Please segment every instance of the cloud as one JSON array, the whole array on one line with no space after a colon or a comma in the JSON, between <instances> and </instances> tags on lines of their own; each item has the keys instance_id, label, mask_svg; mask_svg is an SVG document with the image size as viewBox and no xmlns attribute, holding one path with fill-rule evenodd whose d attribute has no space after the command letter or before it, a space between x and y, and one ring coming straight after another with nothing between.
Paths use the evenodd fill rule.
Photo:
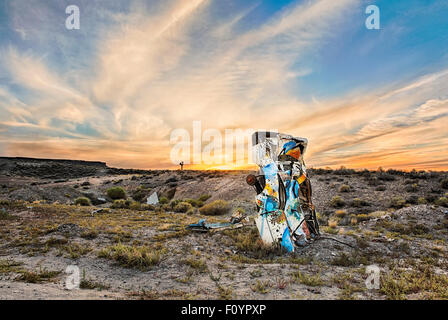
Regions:
<instances>
[{"instance_id":1,"label":"cloud","mask_svg":"<svg viewBox=\"0 0 448 320\"><path fill-rule=\"evenodd\" d=\"M213 8L217 0L172 0L168 1L153 1L147 6L144 1L134 1L130 6L120 7L114 1L83 17L80 33L68 33L57 26L59 7L44 5L39 7L40 16L25 21L19 12L26 10L26 2L20 1L14 3L10 21L12 30L20 30L24 43L1 45L0 69L7 73L0 88L0 142L4 145L3 154L71 158L108 161L111 165L150 168L171 167L169 137L173 129L184 128L190 131L193 120L202 120L203 129L214 128L222 132L227 128L268 128L308 137L310 141L309 156L313 165L379 166L375 162L403 165L414 163L431 166L442 165L444 160L438 148L446 138L446 128L441 124L446 118L448 71L444 70L427 75L408 83L388 84L368 92L354 88L347 94L329 99L316 99L307 103L297 92L297 79L312 75L315 71L308 58L324 50L327 41L341 36L334 30L342 30L348 16L359 11L360 3L354 0L327 0L295 2L256 23L249 23L251 13L263 6L263 2L253 2L242 5L239 11L228 11L218 18ZM421 150L432 156L435 162L429 163L423 155L411 157L411 150ZM412 138L414 145L403 143L403 136ZM43 26L41 30L34 28L37 22Z\"/></svg>"}]
</instances>

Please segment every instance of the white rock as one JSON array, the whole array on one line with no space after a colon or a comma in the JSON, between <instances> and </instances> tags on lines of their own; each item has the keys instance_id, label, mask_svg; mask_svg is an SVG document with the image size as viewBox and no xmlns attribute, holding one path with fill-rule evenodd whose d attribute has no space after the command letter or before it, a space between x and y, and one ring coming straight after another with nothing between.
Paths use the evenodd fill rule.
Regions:
<instances>
[{"instance_id":1,"label":"white rock","mask_svg":"<svg viewBox=\"0 0 448 320\"><path fill-rule=\"evenodd\" d=\"M158 197L156 192L154 192L154 193L150 195L147 199L147 204L151 205L155 205L159 203Z\"/></svg>"}]
</instances>

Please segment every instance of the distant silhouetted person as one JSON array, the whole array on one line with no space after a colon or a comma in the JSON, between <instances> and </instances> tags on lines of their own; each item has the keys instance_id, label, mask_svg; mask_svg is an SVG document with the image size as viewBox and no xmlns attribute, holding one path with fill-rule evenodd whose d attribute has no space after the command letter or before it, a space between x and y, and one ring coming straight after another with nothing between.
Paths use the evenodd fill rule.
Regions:
<instances>
[{"instance_id":1,"label":"distant silhouetted person","mask_svg":"<svg viewBox=\"0 0 448 320\"><path fill-rule=\"evenodd\" d=\"M184 162L183 161L179 163L179 164L181 168L181 170L183 170Z\"/></svg>"}]
</instances>

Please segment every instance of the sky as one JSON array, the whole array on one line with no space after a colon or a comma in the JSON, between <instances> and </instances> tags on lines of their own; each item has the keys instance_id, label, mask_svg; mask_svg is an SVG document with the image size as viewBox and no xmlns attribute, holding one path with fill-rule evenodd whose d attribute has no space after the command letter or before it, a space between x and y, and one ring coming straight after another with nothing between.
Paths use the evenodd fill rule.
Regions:
<instances>
[{"instance_id":1,"label":"sky","mask_svg":"<svg viewBox=\"0 0 448 320\"><path fill-rule=\"evenodd\" d=\"M96 0L0 0L0 156L14 156L105 161L109 166L147 169L178 168L171 154L178 140L173 140L173 132L185 131L194 137L193 122L200 122L202 132L224 133L228 130L274 130L309 139L309 145L305 157L308 167L393 168L408 170L448 170L448 1L410 0L381 1L347 0L294 1L290 0ZM207 169L234 169L248 166L217 155L211 162L186 160L186 168ZM73 4L79 8L80 29L66 29L66 7ZM380 29L367 29L368 5L379 7ZM202 138L202 148L215 140ZM191 158L204 149L191 149Z\"/></svg>"}]
</instances>

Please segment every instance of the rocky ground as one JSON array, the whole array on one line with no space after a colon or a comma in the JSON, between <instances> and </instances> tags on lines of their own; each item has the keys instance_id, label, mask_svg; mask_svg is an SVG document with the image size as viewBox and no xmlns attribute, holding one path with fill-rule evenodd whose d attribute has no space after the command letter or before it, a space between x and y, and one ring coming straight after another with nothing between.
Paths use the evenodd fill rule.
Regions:
<instances>
[{"instance_id":1,"label":"rocky ground","mask_svg":"<svg viewBox=\"0 0 448 320\"><path fill-rule=\"evenodd\" d=\"M0 299L444 299L448 298L448 254L446 245L448 238L448 176L447 172L325 170L321 169L309 170L313 187L313 198L321 224L322 238L292 255L264 246L259 240L256 228L251 224L243 228L205 233L186 231L185 226L205 217L209 222L228 221L234 210L253 214L255 192L245 183L246 171L152 171L113 169L100 162L33 160L21 158L0 158ZM366 270L369 265L379 266L379 289L369 289L365 283L368 276ZM76 266L80 273L80 289L67 290L66 282L73 274L69 266ZM155 191L162 202L157 206L146 205L146 198ZM125 191L124 200L112 200L117 196L107 191L118 186ZM221 200L220 205L225 207L222 212L212 206Z\"/></svg>"}]
</instances>

